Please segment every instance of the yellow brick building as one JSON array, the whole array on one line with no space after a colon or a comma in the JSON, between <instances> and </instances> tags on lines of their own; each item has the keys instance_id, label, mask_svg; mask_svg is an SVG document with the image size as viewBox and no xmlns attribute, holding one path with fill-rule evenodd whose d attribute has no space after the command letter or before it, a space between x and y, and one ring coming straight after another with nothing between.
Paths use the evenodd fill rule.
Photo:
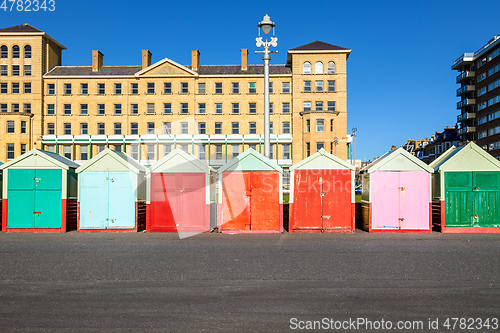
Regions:
<instances>
[{"instance_id":1,"label":"yellow brick building","mask_svg":"<svg viewBox=\"0 0 500 333\"><path fill-rule=\"evenodd\" d=\"M137 66L104 66L104 55L96 50L92 51L92 66L61 66L61 53L66 48L44 32L26 24L0 30L0 112L2 116L0 124L0 160L7 161L33 148L55 151L77 161L87 160L106 147L124 151L145 164L152 163L177 147L188 150L213 166L218 166L250 147L263 152L264 106L264 65L248 65L248 49L241 49L241 63L237 65L204 65L200 63L200 51L191 50L192 64L182 65L167 58L152 64L149 50L142 50L142 64ZM323 147L345 160L348 156L346 63L351 50L317 41L288 51L287 64L270 66L271 140L273 157L283 168L292 165Z\"/></svg>"}]
</instances>

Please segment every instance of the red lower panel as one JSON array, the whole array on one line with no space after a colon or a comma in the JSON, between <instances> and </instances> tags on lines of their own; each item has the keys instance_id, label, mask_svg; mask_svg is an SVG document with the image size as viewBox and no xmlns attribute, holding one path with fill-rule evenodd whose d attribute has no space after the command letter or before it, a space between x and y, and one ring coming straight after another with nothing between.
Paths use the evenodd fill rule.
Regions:
<instances>
[{"instance_id":1,"label":"red lower panel","mask_svg":"<svg viewBox=\"0 0 500 333\"><path fill-rule=\"evenodd\" d=\"M2 202L2 213L3 211L2 218L2 231L5 232L6 232L7 226L7 199L3 199Z\"/></svg>"}]
</instances>

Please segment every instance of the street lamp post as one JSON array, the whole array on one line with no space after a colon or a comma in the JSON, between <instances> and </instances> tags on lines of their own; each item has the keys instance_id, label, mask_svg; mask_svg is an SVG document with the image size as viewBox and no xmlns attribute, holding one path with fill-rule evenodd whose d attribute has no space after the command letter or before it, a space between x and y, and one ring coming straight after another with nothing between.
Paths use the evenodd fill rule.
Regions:
<instances>
[{"instance_id":1,"label":"street lamp post","mask_svg":"<svg viewBox=\"0 0 500 333\"><path fill-rule=\"evenodd\" d=\"M264 75L265 79L264 90L264 155L268 158L270 158L271 145L270 144L270 131L269 88L269 62L271 58L269 53L277 53L277 51L270 51L269 48L270 46L277 47L277 39L274 35L274 30L275 24L271 21L269 16L266 14L263 19L258 25L258 36L256 39L256 46L259 47L263 46L265 51L256 51L256 53L264 53L263 59L264 61ZM260 29L266 35L268 35L272 29L273 34L269 42L266 38L265 42L260 35Z\"/></svg>"},{"instance_id":2,"label":"street lamp post","mask_svg":"<svg viewBox=\"0 0 500 333\"><path fill-rule=\"evenodd\" d=\"M356 145L355 144L356 137L357 131L357 127L353 127L352 130L353 152L353 165L356 165L355 152Z\"/></svg>"}]
</instances>

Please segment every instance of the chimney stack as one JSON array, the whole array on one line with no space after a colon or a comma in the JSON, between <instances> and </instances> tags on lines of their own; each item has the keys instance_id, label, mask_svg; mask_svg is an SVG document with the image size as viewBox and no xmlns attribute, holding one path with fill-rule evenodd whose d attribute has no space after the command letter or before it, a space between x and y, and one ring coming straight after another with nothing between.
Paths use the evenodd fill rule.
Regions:
<instances>
[{"instance_id":1,"label":"chimney stack","mask_svg":"<svg viewBox=\"0 0 500 333\"><path fill-rule=\"evenodd\" d=\"M245 71L248 70L248 49L241 49L241 70Z\"/></svg>"},{"instance_id":2,"label":"chimney stack","mask_svg":"<svg viewBox=\"0 0 500 333\"><path fill-rule=\"evenodd\" d=\"M142 69L146 68L150 66L151 66L151 61L152 55L150 51L148 50L142 50Z\"/></svg>"},{"instance_id":3,"label":"chimney stack","mask_svg":"<svg viewBox=\"0 0 500 333\"><path fill-rule=\"evenodd\" d=\"M200 62L200 52L197 50L195 49L190 51L192 51L192 70L194 71L198 71L199 66Z\"/></svg>"},{"instance_id":4,"label":"chimney stack","mask_svg":"<svg viewBox=\"0 0 500 333\"><path fill-rule=\"evenodd\" d=\"M103 64L103 55L100 51L96 50L93 50L92 53L92 71L94 72L98 71L102 68Z\"/></svg>"}]
</instances>

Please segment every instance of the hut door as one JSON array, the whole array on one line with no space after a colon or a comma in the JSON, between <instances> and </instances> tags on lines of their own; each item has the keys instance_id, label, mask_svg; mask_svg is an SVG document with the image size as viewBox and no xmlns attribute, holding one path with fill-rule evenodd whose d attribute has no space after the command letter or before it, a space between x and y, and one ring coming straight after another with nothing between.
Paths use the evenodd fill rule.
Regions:
<instances>
[{"instance_id":1,"label":"hut door","mask_svg":"<svg viewBox=\"0 0 500 333\"><path fill-rule=\"evenodd\" d=\"M176 222L178 217L177 207L176 182L177 174L167 173L151 173L151 230L159 231L176 232L177 228Z\"/></svg>"},{"instance_id":2,"label":"hut door","mask_svg":"<svg viewBox=\"0 0 500 333\"><path fill-rule=\"evenodd\" d=\"M83 229L87 228L98 229L104 229L106 225L108 201L107 198L108 194L107 187L107 172L82 172L80 175L80 223L79 227Z\"/></svg>"},{"instance_id":3,"label":"hut door","mask_svg":"<svg viewBox=\"0 0 500 333\"><path fill-rule=\"evenodd\" d=\"M322 230L322 196L321 198L322 189L318 179L322 178L319 174L319 170L296 170L294 180L294 203L293 207L294 211L294 218L291 227L294 230ZM323 205L325 205L325 200L323 200Z\"/></svg>"},{"instance_id":4,"label":"hut door","mask_svg":"<svg viewBox=\"0 0 500 333\"><path fill-rule=\"evenodd\" d=\"M269 230L279 230L279 216L280 208L278 203L279 201L279 174L275 171L252 171L248 181L249 186L247 186L247 199L250 204L250 226L242 230L258 230L262 231Z\"/></svg>"},{"instance_id":5,"label":"hut door","mask_svg":"<svg viewBox=\"0 0 500 333\"><path fill-rule=\"evenodd\" d=\"M221 228L224 230L231 230L238 231L251 230L251 202L252 190L250 173L245 171L225 171L222 175L222 194L223 198L222 207L222 216L223 216Z\"/></svg>"},{"instance_id":6,"label":"hut door","mask_svg":"<svg viewBox=\"0 0 500 333\"><path fill-rule=\"evenodd\" d=\"M135 185L134 187L135 174L130 172L108 172L107 175L108 197L108 213L106 227L108 228L129 229L135 227Z\"/></svg>"},{"instance_id":7,"label":"hut door","mask_svg":"<svg viewBox=\"0 0 500 333\"><path fill-rule=\"evenodd\" d=\"M485 227L491 227L500 225L500 219L499 215L500 211L499 183L499 172L473 172L473 184L472 188L474 200L474 214L471 218L472 223L474 226Z\"/></svg>"},{"instance_id":8,"label":"hut door","mask_svg":"<svg viewBox=\"0 0 500 333\"><path fill-rule=\"evenodd\" d=\"M321 220L322 220L321 225L322 230L334 230L351 229L352 227L351 181L351 172L342 170L322 170L318 176L317 175L321 190L319 194L322 203Z\"/></svg>"},{"instance_id":9,"label":"hut door","mask_svg":"<svg viewBox=\"0 0 500 333\"><path fill-rule=\"evenodd\" d=\"M399 172L398 200L399 216L399 228L405 230L428 230L430 225L429 218L429 176L427 171L417 171L405 172Z\"/></svg>"},{"instance_id":10,"label":"hut door","mask_svg":"<svg viewBox=\"0 0 500 333\"><path fill-rule=\"evenodd\" d=\"M203 173L184 173L178 175L177 179L178 183L178 192L177 194L178 200L179 222L180 220L179 231L182 232L197 231L197 232L210 230L209 220L207 219L206 208L206 192L205 181L206 175Z\"/></svg>"},{"instance_id":11,"label":"hut door","mask_svg":"<svg viewBox=\"0 0 500 333\"><path fill-rule=\"evenodd\" d=\"M61 228L61 211L62 185L61 174L62 170L54 169L12 169L8 171L8 198L7 202L8 208L8 228Z\"/></svg>"},{"instance_id":12,"label":"hut door","mask_svg":"<svg viewBox=\"0 0 500 333\"><path fill-rule=\"evenodd\" d=\"M371 228L376 229L399 229L400 225L399 204L398 206L400 187L400 172L396 171L377 171L372 173L372 178L371 182L372 190L372 211Z\"/></svg>"},{"instance_id":13,"label":"hut door","mask_svg":"<svg viewBox=\"0 0 500 333\"><path fill-rule=\"evenodd\" d=\"M477 192L473 184L473 172L445 172L445 189L446 187L445 203L446 207L445 222L446 226L472 226L476 218L476 214L474 208L475 204L474 203Z\"/></svg>"}]
</instances>

